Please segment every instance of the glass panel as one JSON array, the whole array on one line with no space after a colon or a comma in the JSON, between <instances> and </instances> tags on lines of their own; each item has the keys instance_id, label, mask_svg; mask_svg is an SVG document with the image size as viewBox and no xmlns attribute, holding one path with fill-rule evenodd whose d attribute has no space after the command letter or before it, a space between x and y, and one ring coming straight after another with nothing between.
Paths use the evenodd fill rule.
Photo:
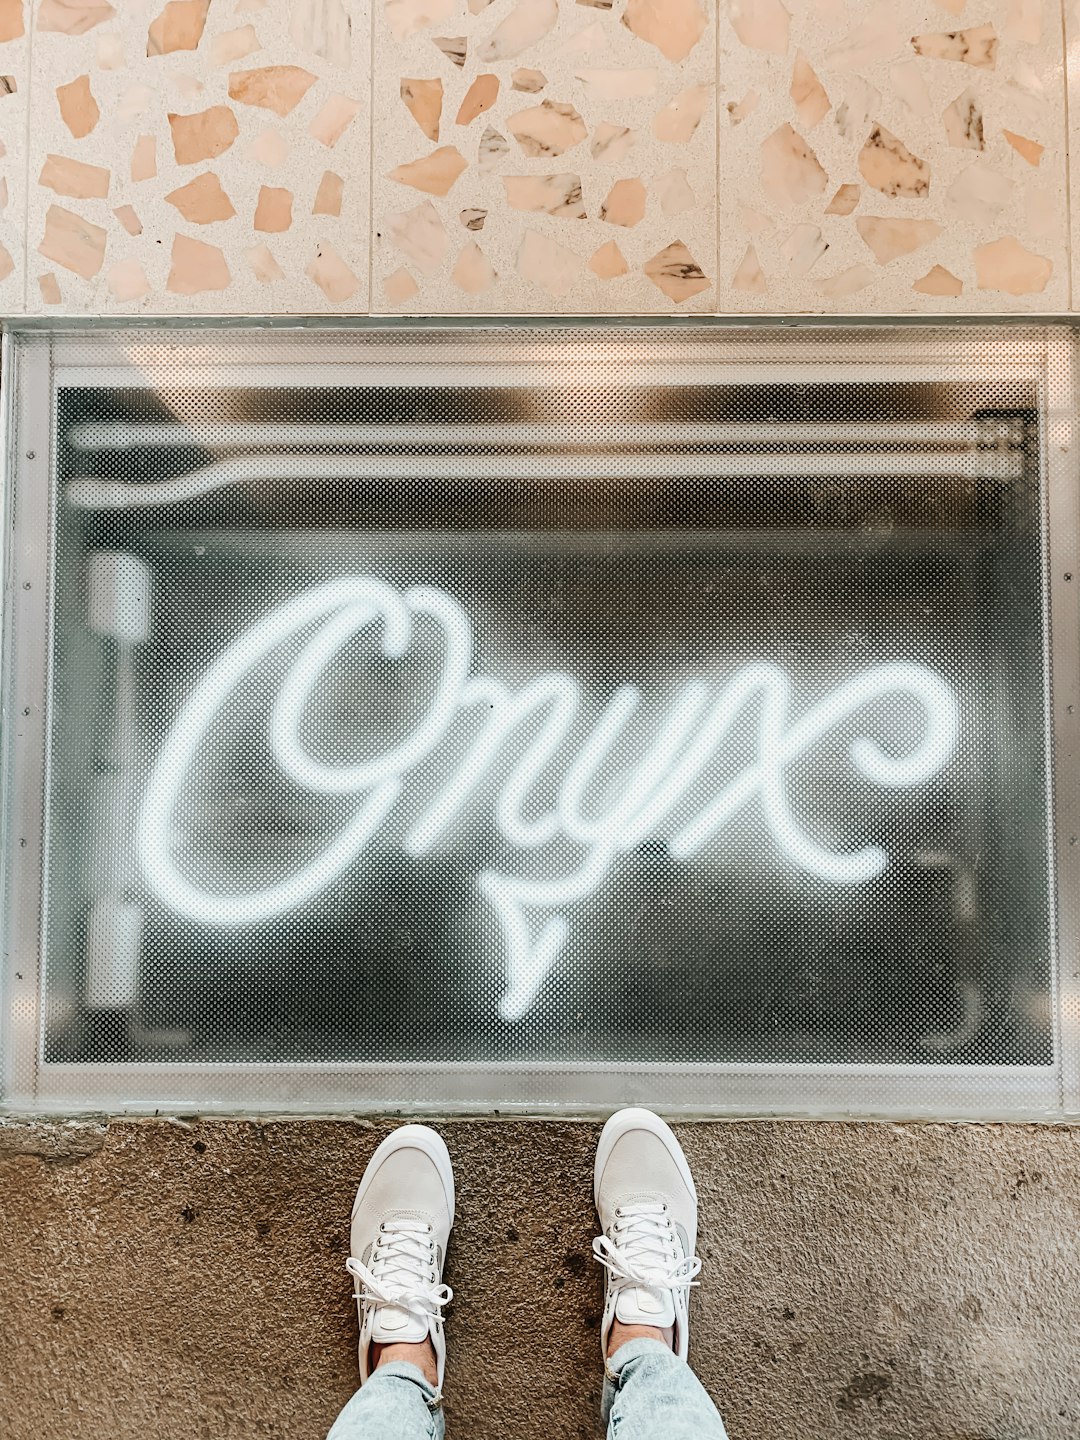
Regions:
<instances>
[{"instance_id":1,"label":"glass panel","mask_svg":"<svg viewBox=\"0 0 1080 1440\"><path fill-rule=\"evenodd\" d=\"M625 1075L639 1099L677 1094L648 1078L681 1074L685 1105L716 1108L727 1070L785 1074L811 1108L815 1072L1053 1067L1055 1010L1046 733L1041 372L1037 364L957 364L942 332L814 336L626 329L356 333L303 342L274 335L226 342L191 334L130 365L147 336L122 338L98 380L89 365L57 368L43 1067L113 1065L212 1075L215 1065L352 1067L351 1100L600 1103ZM244 1098L243 1080L206 1080L208 1099Z\"/></svg>"}]
</instances>

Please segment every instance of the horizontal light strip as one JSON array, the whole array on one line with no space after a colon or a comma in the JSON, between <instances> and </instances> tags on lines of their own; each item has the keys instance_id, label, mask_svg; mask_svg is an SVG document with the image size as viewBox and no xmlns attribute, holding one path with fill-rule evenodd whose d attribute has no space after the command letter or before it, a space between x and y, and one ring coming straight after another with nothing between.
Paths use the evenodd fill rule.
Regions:
<instances>
[{"instance_id":1,"label":"horizontal light strip","mask_svg":"<svg viewBox=\"0 0 1080 1440\"><path fill-rule=\"evenodd\" d=\"M279 454L243 456L216 462L184 475L147 483L128 483L88 477L72 480L65 491L70 504L83 509L123 509L185 502L237 484L251 485L267 481L354 480L463 481L533 479L548 482L581 480L583 461L599 479L682 480L697 478L808 478L904 476L934 478L976 477L996 480L1019 478L1023 469L1022 456L993 452L951 453L947 452L803 454L788 455L612 454L596 451L563 456L548 454L533 456L528 453L507 458L499 455L396 456Z\"/></svg>"},{"instance_id":2,"label":"horizontal light strip","mask_svg":"<svg viewBox=\"0 0 1080 1440\"><path fill-rule=\"evenodd\" d=\"M162 397L195 389L334 388L486 387L505 391L532 388L563 391L647 389L658 392L677 387L714 387L751 384L812 386L819 391L830 385L880 383L980 384L987 380L987 360L958 356L945 370L939 358L882 364L878 371L827 352L815 361L787 361L764 355L759 348L736 359L728 352L710 360L671 358L665 362L664 383L658 385L656 361L627 361L614 349L591 365L554 357L549 363L454 363L436 355L426 361L265 364L253 358L252 364L200 364L173 349L148 355L144 364L63 366L54 375L58 392L70 387L93 390L131 387L152 389ZM1010 385L1041 379L1042 359L1019 349L1008 356Z\"/></svg>"},{"instance_id":3,"label":"horizontal light strip","mask_svg":"<svg viewBox=\"0 0 1080 1440\"><path fill-rule=\"evenodd\" d=\"M149 446L171 447L188 446L256 449L283 446L322 446L381 447L426 446L593 448L603 445L661 446L665 445L832 444L928 445L986 447L996 423L1004 439L1010 427L1009 421L894 423L788 423L776 421L738 423L666 422L613 422L600 430L596 425L537 422L489 424L482 423L340 424L229 422L189 425L172 422L114 423L96 421L74 426L68 433L67 440L79 449L112 451Z\"/></svg>"}]
</instances>

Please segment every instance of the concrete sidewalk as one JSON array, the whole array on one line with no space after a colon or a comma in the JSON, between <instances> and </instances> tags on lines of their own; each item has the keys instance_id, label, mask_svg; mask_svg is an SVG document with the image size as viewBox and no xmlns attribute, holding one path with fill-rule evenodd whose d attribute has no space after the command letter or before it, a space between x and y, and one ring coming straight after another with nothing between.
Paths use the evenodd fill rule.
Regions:
<instances>
[{"instance_id":1,"label":"concrete sidewalk","mask_svg":"<svg viewBox=\"0 0 1080 1440\"><path fill-rule=\"evenodd\" d=\"M746 1122L679 1126L701 1193L702 1286L693 1299L691 1355L737 1440L1070 1440L1080 1434L1080 1130L1035 1127ZM345 1265L351 1197L366 1160L389 1124L294 1121L0 1123L0 1413L4 1440L319 1440L355 1383L355 1317ZM460 1201L446 1277L458 1294L449 1312L448 1419L453 1440L556 1440L598 1436L600 1268L590 1261L593 1123L460 1120L442 1125L455 1163Z\"/></svg>"}]
</instances>

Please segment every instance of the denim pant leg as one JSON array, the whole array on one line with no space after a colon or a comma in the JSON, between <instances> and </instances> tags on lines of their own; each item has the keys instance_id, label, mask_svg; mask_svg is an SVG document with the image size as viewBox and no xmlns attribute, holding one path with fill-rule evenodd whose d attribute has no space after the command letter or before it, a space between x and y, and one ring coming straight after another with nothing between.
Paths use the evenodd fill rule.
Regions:
<instances>
[{"instance_id":1,"label":"denim pant leg","mask_svg":"<svg viewBox=\"0 0 1080 1440\"><path fill-rule=\"evenodd\" d=\"M380 1366L346 1404L331 1428L327 1440L443 1440L445 1426L441 1404L434 1389L415 1366L401 1361Z\"/></svg>"},{"instance_id":2,"label":"denim pant leg","mask_svg":"<svg viewBox=\"0 0 1080 1440\"><path fill-rule=\"evenodd\" d=\"M607 1424L609 1440L729 1440L722 1420L707 1392L687 1364L659 1341L641 1338L624 1343L606 1362L601 1416Z\"/></svg>"}]
</instances>

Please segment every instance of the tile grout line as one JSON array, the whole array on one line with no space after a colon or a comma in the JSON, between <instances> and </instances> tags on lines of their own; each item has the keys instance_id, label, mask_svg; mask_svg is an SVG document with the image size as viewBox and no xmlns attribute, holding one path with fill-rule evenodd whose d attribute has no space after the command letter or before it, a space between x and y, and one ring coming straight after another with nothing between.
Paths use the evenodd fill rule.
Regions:
<instances>
[{"instance_id":1,"label":"tile grout line","mask_svg":"<svg viewBox=\"0 0 1080 1440\"><path fill-rule=\"evenodd\" d=\"M1066 6L1066 0L1060 0L1061 30L1063 61L1063 110L1064 132L1066 218L1067 228L1067 300L1069 312L1074 309L1074 283L1073 272L1075 260L1072 215L1073 158L1071 154L1069 39Z\"/></svg>"},{"instance_id":2,"label":"tile grout line","mask_svg":"<svg viewBox=\"0 0 1080 1440\"><path fill-rule=\"evenodd\" d=\"M718 315L724 313L721 308L720 270L721 244L721 188L720 133L719 94L720 90L720 0L713 0L714 20L714 82L713 86L714 106L714 280L715 290L713 314Z\"/></svg>"},{"instance_id":3,"label":"tile grout line","mask_svg":"<svg viewBox=\"0 0 1080 1440\"><path fill-rule=\"evenodd\" d=\"M374 148L375 144L374 125L375 97L375 0L366 0L369 13L369 72L368 83L369 135L368 154L369 183L367 216L368 264L368 293L366 299L366 314L374 314L374 269L373 262L374 238Z\"/></svg>"}]
</instances>

